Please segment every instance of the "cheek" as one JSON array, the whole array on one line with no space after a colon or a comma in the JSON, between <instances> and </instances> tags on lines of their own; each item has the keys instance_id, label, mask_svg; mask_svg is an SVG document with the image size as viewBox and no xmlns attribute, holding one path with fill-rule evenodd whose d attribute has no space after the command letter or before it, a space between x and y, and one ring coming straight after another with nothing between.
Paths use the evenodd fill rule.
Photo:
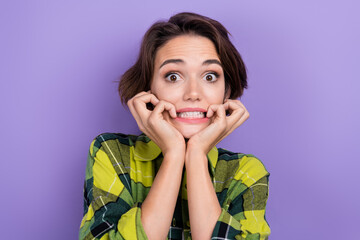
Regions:
<instances>
[{"instance_id":1,"label":"cheek","mask_svg":"<svg viewBox=\"0 0 360 240\"><path fill-rule=\"evenodd\" d=\"M161 85L154 85L153 87L152 85L151 91L159 100L163 100L174 104L174 103L178 101L180 95L180 91L170 87L168 87L165 85L159 86Z\"/></svg>"},{"instance_id":2,"label":"cheek","mask_svg":"<svg viewBox=\"0 0 360 240\"><path fill-rule=\"evenodd\" d=\"M161 83L160 85L157 79L155 79L155 80L151 86L150 89L152 94L153 94L160 100L161 100L164 94L163 93L163 86L161 86Z\"/></svg>"},{"instance_id":3,"label":"cheek","mask_svg":"<svg viewBox=\"0 0 360 240\"><path fill-rule=\"evenodd\" d=\"M165 89L160 90L162 91L158 91L157 95L156 95L159 100L163 100L167 102L172 103L174 106L178 101L179 103L180 97L179 99L178 93L170 91L166 91Z\"/></svg>"},{"instance_id":4,"label":"cheek","mask_svg":"<svg viewBox=\"0 0 360 240\"><path fill-rule=\"evenodd\" d=\"M212 89L212 91L207 91L206 96L207 102L210 104L222 104L224 101L224 91L220 89Z\"/></svg>"}]
</instances>

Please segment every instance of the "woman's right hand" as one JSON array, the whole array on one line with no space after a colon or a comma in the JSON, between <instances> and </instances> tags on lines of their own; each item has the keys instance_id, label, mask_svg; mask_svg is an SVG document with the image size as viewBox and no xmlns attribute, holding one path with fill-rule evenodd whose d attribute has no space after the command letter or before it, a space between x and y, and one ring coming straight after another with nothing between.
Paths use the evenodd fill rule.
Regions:
<instances>
[{"instance_id":1,"label":"woman's right hand","mask_svg":"<svg viewBox=\"0 0 360 240\"><path fill-rule=\"evenodd\" d=\"M175 118L177 117L176 112L174 105L170 103L163 100L160 100L153 94L149 91L147 92L143 91L137 94L127 102L129 108L138 125L139 129L143 132L153 141L160 147L164 156L170 151L175 152L179 151L181 152L185 152L186 146L185 140L181 133L174 127L170 123L166 121L163 114L168 111L170 117ZM153 111L147 109L146 104L151 103L155 106Z\"/></svg>"}]
</instances>

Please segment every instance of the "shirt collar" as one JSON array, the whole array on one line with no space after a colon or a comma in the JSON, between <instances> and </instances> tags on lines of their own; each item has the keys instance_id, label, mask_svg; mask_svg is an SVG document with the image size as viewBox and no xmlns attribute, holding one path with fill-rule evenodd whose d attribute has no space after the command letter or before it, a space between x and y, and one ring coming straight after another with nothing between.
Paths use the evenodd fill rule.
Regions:
<instances>
[{"instance_id":1,"label":"shirt collar","mask_svg":"<svg viewBox=\"0 0 360 240\"><path fill-rule=\"evenodd\" d=\"M136 139L134 147L134 159L137 161L151 161L157 158L161 153L161 149L147 136L143 133L142 132ZM208 152L207 157L211 167L210 169L213 174L217 163L218 157L218 150L216 146L215 146Z\"/></svg>"}]
</instances>

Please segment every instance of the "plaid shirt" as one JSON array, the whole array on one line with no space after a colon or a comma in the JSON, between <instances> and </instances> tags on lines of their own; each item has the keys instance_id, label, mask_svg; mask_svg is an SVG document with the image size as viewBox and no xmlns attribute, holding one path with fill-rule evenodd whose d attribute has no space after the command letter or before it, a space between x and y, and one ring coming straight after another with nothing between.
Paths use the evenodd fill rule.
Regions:
<instances>
[{"instance_id":1,"label":"plaid shirt","mask_svg":"<svg viewBox=\"0 0 360 240\"><path fill-rule=\"evenodd\" d=\"M148 239L141 223L141 205L148 193L163 159L160 148L143 133L139 136L116 133L104 133L96 137L91 143L87 161L86 176L84 187L84 215L80 226L79 239ZM249 239L253 240L268 239L270 229L265 217L265 209L268 196L268 182L269 174L259 159L250 154L234 153L224 149L214 146L207 155L209 162L209 171L222 211L214 228L211 239ZM188 207L187 202L186 173L184 170L182 182L167 239L191 239Z\"/></svg>"}]
</instances>

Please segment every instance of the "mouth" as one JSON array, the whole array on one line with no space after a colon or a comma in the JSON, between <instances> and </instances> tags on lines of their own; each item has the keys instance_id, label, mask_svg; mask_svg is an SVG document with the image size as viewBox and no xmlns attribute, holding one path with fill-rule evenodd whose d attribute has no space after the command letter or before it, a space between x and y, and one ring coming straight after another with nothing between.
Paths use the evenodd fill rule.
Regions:
<instances>
[{"instance_id":1,"label":"mouth","mask_svg":"<svg viewBox=\"0 0 360 240\"><path fill-rule=\"evenodd\" d=\"M178 112L177 115L176 121L182 122L186 124L200 124L207 123L209 122L209 118L206 117L206 112L198 111L181 111L183 112Z\"/></svg>"},{"instance_id":2,"label":"mouth","mask_svg":"<svg viewBox=\"0 0 360 240\"><path fill-rule=\"evenodd\" d=\"M206 112L196 111L189 111L187 112L178 112L177 115L178 118L189 119L199 119L206 118Z\"/></svg>"}]
</instances>

